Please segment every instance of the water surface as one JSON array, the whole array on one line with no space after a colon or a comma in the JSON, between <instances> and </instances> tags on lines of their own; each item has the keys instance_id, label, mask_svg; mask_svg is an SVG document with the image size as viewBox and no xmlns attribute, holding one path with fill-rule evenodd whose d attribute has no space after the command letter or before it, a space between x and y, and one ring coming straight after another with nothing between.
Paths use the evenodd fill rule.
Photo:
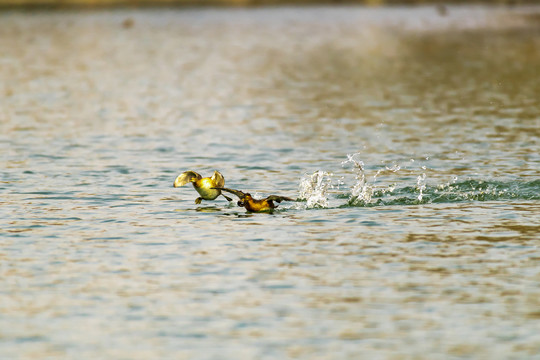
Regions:
<instances>
[{"instance_id":1,"label":"water surface","mask_svg":"<svg viewBox=\"0 0 540 360\"><path fill-rule=\"evenodd\" d=\"M443 17L432 7L399 8L291 8L175 10L123 10L84 12L5 12L0 14L0 193L0 354L7 359L61 358L170 359L359 359L540 358L540 251L539 247L540 175L540 41L539 8L451 7ZM299 198L296 203L283 203L274 214L251 214L222 198L196 206L192 187L172 188L173 179L184 170L195 170L208 177L216 168L225 175L226 185L261 196L276 194Z\"/></svg>"}]
</instances>

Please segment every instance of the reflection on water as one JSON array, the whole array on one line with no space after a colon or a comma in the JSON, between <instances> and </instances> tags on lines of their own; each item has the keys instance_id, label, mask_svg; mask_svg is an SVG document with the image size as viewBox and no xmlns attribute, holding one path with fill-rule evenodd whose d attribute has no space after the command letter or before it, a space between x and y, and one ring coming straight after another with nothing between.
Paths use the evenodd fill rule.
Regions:
<instances>
[{"instance_id":1,"label":"reflection on water","mask_svg":"<svg viewBox=\"0 0 540 360\"><path fill-rule=\"evenodd\" d=\"M32 13L6 12L0 13L0 163L0 300L0 353L3 358L187 358L208 359L357 358L367 354L379 358L533 358L540 352L538 214L540 210L540 106L539 101L540 35L535 8L449 7L444 17L433 8L341 8L306 8L170 10L130 10ZM262 197L273 194L300 198L296 203L284 203L272 214L252 214L223 199L197 205L192 187L173 189L170 185L179 172L190 169L202 173L223 172L227 185Z\"/></svg>"}]
</instances>

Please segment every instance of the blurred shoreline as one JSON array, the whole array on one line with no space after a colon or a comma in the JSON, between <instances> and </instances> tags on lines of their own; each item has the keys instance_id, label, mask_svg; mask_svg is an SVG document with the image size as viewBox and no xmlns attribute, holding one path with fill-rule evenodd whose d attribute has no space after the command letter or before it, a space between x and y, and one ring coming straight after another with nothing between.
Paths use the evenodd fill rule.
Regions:
<instances>
[{"instance_id":1,"label":"blurred shoreline","mask_svg":"<svg viewBox=\"0 0 540 360\"><path fill-rule=\"evenodd\" d=\"M100 8L117 7L121 8L152 7L244 7L271 6L281 6L290 5L294 6L325 5L362 5L366 6L417 5L436 5L436 6L473 4L478 5L499 5L506 6L536 4L537 0L478 0L474 1L462 0L447 1L443 0L0 0L0 10L9 9L46 9L81 8Z\"/></svg>"}]
</instances>

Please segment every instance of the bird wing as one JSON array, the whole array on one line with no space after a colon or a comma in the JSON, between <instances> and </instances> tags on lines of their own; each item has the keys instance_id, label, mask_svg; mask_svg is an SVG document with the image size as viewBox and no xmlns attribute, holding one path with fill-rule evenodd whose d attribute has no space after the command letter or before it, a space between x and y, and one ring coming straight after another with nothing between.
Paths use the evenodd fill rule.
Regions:
<instances>
[{"instance_id":1,"label":"bird wing","mask_svg":"<svg viewBox=\"0 0 540 360\"><path fill-rule=\"evenodd\" d=\"M225 184L225 180L223 176L220 172L216 170L212 176L211 178L214 183L216 186L217 187L223 187Z\"/></svg>"},{"instance_id":2,"label":"bird wing","mask_svg":"<svg viewBox=\"0 0 540 360\"><path fill-rule=\"evenodd\" d=\"M241 191L227 188L219 187L214 187L212 188L217 189L231 193L237 196L238 198L242 199L245 197L245 193L244 193Z\"/></svg>"},{"instance_id":3,"label":"bird wing","mask_svg":"<svg viewBox=\"0 0 540 360\"><path fill-rule=\"evenodd\" d=\"M196 179L201 179L202 177L201 175L195 172L190 170L182 173L175 180L173 186L176 187L182 186L186 184L195 178Z\"/></svg>"},{"instance_id":4,"label":"bird wing","mask_svg":"<svg viewBox=\"0 0 540 360\"><path fill-rule=\"evenodd\" d=\"M266 197L267 202L268 201L275 201L279 203L282 201L295 201L297 200L288 197L273 195Z\"/></svg>"}]
</instances>

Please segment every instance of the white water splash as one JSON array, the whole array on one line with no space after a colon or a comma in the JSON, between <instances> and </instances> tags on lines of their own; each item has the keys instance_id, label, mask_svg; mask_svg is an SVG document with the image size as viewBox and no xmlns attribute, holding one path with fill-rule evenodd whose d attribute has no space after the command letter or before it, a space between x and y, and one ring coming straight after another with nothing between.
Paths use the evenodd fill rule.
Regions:
<instances>
[{"instance_id":1,"label":"white water splash","mask_svg":"<svg viewBox=\"0 0 540 360\"><path fill-rule=\"evenodd\" d=\"M301 179L299 189L299 199L306 199L306 208L328 208L328 199L327 195L328 189L332 187L332 174L319 170L310 175L306 175Z\"/></svg>"},{"instance_id":2,"label":"white water splash","mask_svg":"<svg viewBox=\"0 0 540 360\"><path fill-rule=\"evenodd\" d=\"M384 165L373 173L375 174L368 176L364 163L359 157L361 153L347 154L347 160L341 162L342 167L349 167L355 176L355 180L352 186L349 182L350 193L340 191L340 188L346 186L345 177L334 176L334 174L319 170L310 175L306 174L300 181L299 188L299 199L306 201L294 205L298 209L319 208L329 208L329 203L328 195L331 190L338 190L339 193L338 198L342 198L348 195L347 206L369 206L378 204L382 204L386 201L393 201L394 191L398 188L398 183L388 183L388 178L394 176L402 170L401 166L396 163L389 165ZM416 185L414 193L415 197L409 200L416 204L421 203L426 201L424 193L427 191L427 166L421 166L422 171L420 177L413 173L416 177ZM381 181L380 177L387 177ZM453 178L455 183L458 178ZM410 174L410 170L406 170L409 174ZM413 158L410 162L414 162ZM443 191L442 187L439 191ZM398 200L403 202L403 199Z\"/></svg>"},{"instance_id":3,"label":"white water splash","mask_svg":"<svg viewBox=\"0 0 540 360\"><path fill-rule=\"evenodd\" d=\"M351 189L351 194L349 198L349 204L354 205L361 203L365 203L366 204L370 202L373 195L373 187L366 182L366 178L364 169L364 165L363 161L355 159L359 156L359 152L355 154L347 154L347 160L342 162L342 166L346 166L349 162L353 164L353 170L355 173L356 183ZM374 176L374 181L379 173L379 172Z\"/></svg>"},{"instance_id":4,"label":"white water splash","mask_svg":"<svg viewBox=\"0 0 540 360\"><path fill-rule=\"evenodd\" d=\"M424 173L422 173L422 175L417 177L417 189L419 190L418 201L421 202L423 198L423 192L426 188L426 174Z\"/></svg>"}]
</instances>

